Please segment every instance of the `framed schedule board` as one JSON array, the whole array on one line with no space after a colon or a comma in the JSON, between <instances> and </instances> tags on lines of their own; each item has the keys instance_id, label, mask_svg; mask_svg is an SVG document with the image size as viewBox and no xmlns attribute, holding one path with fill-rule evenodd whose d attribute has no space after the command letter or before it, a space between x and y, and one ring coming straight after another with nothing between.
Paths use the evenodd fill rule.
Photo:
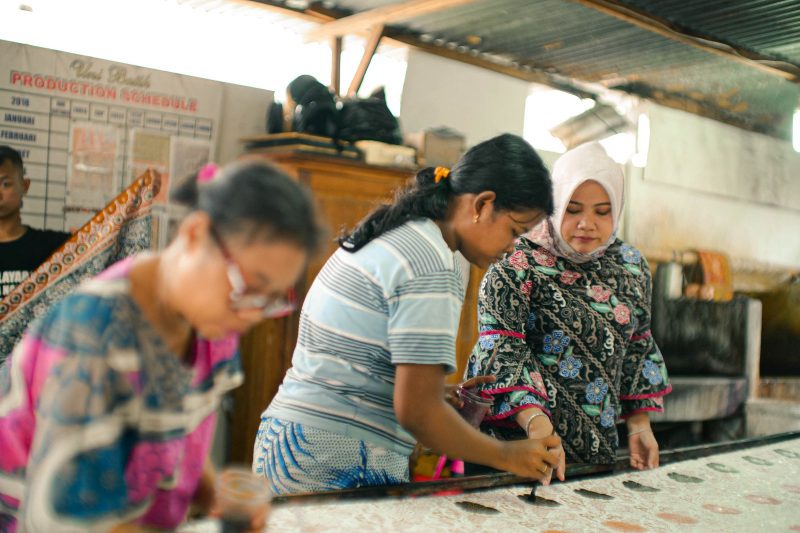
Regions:
<instances>
[{"instance_id":1,"label":"framed schedule board","mask_svg":"<svg viewBox=\"0 0 800 533\"><path fill-rule=\"evenodd\" d=\"M184 173L215 157L224 88L223 83L15 43L0 41L0 144L10 145L21 152L31 186L23 207L23 222L39 228L67 230L79 227L98 209L105 205L143 170L142 165L152 164L163 176L165 189L158 199L168 203L169 180L173 170Z\"/></svg>"}]
</instances>

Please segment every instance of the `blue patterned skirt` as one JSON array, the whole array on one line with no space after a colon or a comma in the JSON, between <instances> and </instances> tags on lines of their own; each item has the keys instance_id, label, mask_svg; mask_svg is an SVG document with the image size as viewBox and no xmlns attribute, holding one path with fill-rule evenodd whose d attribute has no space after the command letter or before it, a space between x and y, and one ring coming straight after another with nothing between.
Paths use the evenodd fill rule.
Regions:
<instances>
[{"instance_id":1,"label":"blue patterned skirt","mask_svg":"<svg viewBox=\"0 0 800 533\"><path fill-rule=\"evenodd\" d=\"M274 495L307 492L314 492L366 486L406 483L409 478L409 457L376 445L306 425L270 417L263 417L255 440L252 469L255 474L264 476L268 481Z\"/></svg>"}]
</instances>

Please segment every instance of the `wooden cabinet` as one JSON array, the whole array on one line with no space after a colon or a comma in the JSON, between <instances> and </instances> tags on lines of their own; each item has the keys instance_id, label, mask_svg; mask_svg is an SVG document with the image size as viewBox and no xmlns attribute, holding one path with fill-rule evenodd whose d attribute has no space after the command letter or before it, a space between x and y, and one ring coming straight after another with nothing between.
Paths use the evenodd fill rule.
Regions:
<instances>
[{"instance_id":1,"label":"wooden cabinet","mask_svg":"<svg viewBox=\"0 0 800 533\"><path fill-rule=\"evenodd\" d=\"M278 165L288 173L310 188L314 195L320 213L330 231L329 243L310 264L298 283L297 294L300 305L309 286L328 258L337 249L335 238L342 228L351 228L378 204L390 200L395 190L405 185L414 174L412 170L367 165L361 162L329 156L292 151L280 152L253 152L246 153L242 158L263 158ZM290 363L296 339L299 313L286 318L266 321L257 326L242 339L241 352L245 378L244 384L234 392L234 404L230 427L230 460L249 464L252 457L252 449L261 414L276 392ZM455 382L463 373L464 364L475 342L477 329L475 304L478 284L483 274L473 267L460 327L457 350L460 371L450 379Z\"/></svg>"}]
</instances>

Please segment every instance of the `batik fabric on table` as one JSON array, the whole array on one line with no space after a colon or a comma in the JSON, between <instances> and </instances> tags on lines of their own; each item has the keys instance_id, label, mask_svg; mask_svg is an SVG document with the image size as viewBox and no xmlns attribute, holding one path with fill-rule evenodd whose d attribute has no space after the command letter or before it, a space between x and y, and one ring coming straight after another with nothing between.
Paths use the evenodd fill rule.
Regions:
<instances>
[{"instance_id":1,"label":"batik fabric on table","mask_svg":"<svg viewBox=\"0 0 800 533\"><path fill-rule=\"evenodd\" d=\"M0 366L11 352L30 322L48 311L52 305L74 290L84 280L100 273L114 263L151 247L152 224L151 211L153 200L160 187L160 176L154 171L148 170L121 193L104 208L96 213L80 230L73 235L25 280L0 302Z\"/></svg>"},{"instance_id":2,"label":"batik fabric on table","mask_svg":"<svg viewBox=\"0 0 800 533\"><path fill-rule=\"evenodd\" d=\"M55 305L47 315L34 321L0 372L0 531L14 531L19 524L24 531L103 531L120 522L134 521L154 527L172 529L182 523L195 492L214 433L216 407L222 395L242 382L236 336L217 341L197 340L193 347L193 362L183 362L168 348L131 297L128 276L132 257L89 281Z\"/></svg>"},{"instance_id":3,"label":"batik fabric on table","mask_svg":"<svg viewBox=\"0 0 800 533\"><path fill-rule=\"evenodd\" d=\"M501 439L517 439L526 437L513 415L529 407L539 407L551 418L555 431L561 438L569 462L613 463L619 440L616 423L638 412L663 411L663 396L671 391L664 360L650 332L651 277L647 263L639 251L618 239L598 258L581 264L559 257L523 236L511 254L489 268L482 282L479 299L479 339L468 361L466 377L489 374L497 376L497 382L483 387L483 393L493 395L495 402L481 429Z\"/></svg>"}]
</instances>

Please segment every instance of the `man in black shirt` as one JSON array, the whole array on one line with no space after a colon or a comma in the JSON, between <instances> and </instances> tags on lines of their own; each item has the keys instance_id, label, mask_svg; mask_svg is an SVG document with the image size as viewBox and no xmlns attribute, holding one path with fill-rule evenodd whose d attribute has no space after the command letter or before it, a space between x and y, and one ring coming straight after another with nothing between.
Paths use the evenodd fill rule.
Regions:
<instances>
[{"instance_id":1,"label":"man in black shirt","mask_svg":"<svg viewBox=\"0 0 800 533\"><path fill-rule=\"evenodd\" d=\"M0 145L0 300L10 292L70 237L70 233L47 230L37 230L22 224L20 211L23 197L27 192L31 181L25 178L23 164L20 153L7 145Z\"/></svg>"}]
</instances>

